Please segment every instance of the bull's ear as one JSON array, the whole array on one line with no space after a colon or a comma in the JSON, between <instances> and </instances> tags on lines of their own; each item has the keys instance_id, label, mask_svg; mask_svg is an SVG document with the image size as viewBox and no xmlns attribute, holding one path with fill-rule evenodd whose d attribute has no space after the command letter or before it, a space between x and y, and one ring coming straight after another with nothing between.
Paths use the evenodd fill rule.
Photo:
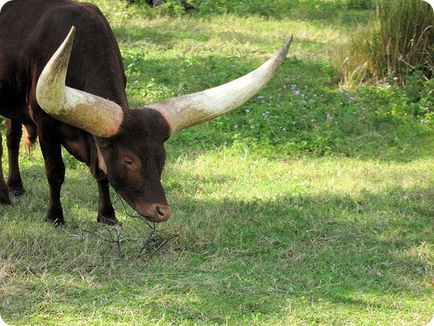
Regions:
<instances>
[{"instance_id":1,"label":"bull's ear","mask_svg":"<svg viewBox=\"0 0 434 326\"><path fill-rule=\"evenodd\" d=\"M255 95L271 80L278 70L285 58L293 38L292 35L282 48L270 59L255 70L244 76L220 86L192 94L167 99L147 106L161 113L167 121L170 127L170 133L172 134L177 131L199 123L207 121L235 109L243 104Z\"/></svg>"},{"instance_id":2,"label":"bull's ear","mask_svg":"<svg viewBox=\"0 0 434 326\"><path fill-rule=\"evenodd\" d=\"M101 137L109 137L115 135L118 131L123 118L123 110L118 104L95 95L65 86L65 81L74 40L75 32L75 27L73 26L64 41L48 62L39 77L36 88L36 98L39 105L46 113L61 121L84 130L94 135Z\"/></svg>"},{"instance_id":3,"label":"bull's ear","mask_svg":"<svg viewBox=\"0 0 434 326\"><path fill-rule=\"evenodd\" d=\"M97 140L98 147L104 149L108 149L106 150L113 149L114 147L113 143L111 139L112 138L102 138L98 137Z\"/></svg>"}]
</instances>

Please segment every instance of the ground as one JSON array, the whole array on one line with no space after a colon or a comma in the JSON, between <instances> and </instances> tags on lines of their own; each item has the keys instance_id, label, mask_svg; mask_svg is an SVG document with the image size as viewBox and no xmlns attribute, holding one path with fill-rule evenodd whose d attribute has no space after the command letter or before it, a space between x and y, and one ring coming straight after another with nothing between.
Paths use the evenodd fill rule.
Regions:
<instances>
[{"instance_id":1,"label":"ground","mask_svg":"<svg viewBox=\"0 0 434 326\"><path fill-rule=\"evenodd\" d=\"M67 172L62 198L68 226L56 229L43 221L48 195L42 157L38 148L30 155L22 151L22 172L27 192L10 207L0 207L0 316L11 325L215 325L423 325L431 319L433 312L434 168L432 126L421 118L399 113L407 109L402 93L389 85L369 86L354 90L341 87L333 66L333 49L346 41L350 29L358 22L366 22L371 13L363 10L347 11L343 9L331 18L295 13L295 17L242 17L235 15L200 17L143 17L132 8L124 9L98 1L110 20L120 44L129 80L128 91L131 107L137 107L164 97L196 91L223 83L253 69L279 48L290 34L294 33L294 42L286 63L271 85L239 110L212 122L181 132L167 142L168 161L162 180L174 214L168 222L157 227L157 234L150 238L151 230L144 222L130 216L133 212L113 193L117 213L123 228L104 227L96 223L97 188L87 168L65 153Z\"/></svg>"}]
</instances>

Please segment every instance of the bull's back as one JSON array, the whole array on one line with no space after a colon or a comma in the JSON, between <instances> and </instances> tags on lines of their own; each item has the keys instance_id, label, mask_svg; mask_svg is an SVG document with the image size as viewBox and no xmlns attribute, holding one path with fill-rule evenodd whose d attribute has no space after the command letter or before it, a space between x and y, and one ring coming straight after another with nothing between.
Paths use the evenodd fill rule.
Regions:
<instances>
[{"instance_id":1,"label":"bull's back","mask_svg":"<svg viewBox=\"0 0 434 326\"><path fill-rule=\"evenodd\" d=\"M3 5L0 12L0 114L10 118L21 120L28 120L25 113L26 105L26 92L29 88L31 81L31 76L29 72L29 57L34 49L32 47L37 41L35 37L41 27L41 21L45 19L47 14L51 11L62 6L72 5L72 1L64 0L11 0Z\"/></svg>"},{"instance_id":2,"label":"bull's back","mask_svg":"<svg viewBox=\"0 0 434 326\"><path fill-rule=\"evenodd\" d=\"M123 69L118 48L107 22L97 7L89 4L79 4L69 0L13 0L6 3L0 12L0 114L9 117L18 114L19 108L26 110L24 100L32 97L36 82L39 75L46 63L64 39L73 24L80 32L73 46L81 51L73 51L70 65L75 68L68 71L68 86L85 90L106 98L112 98L113 94L104 94L105 90L114 88L92 81L93 77L107 74L121 77L116 79L123 81ZM98 71L94 71L96 58L99 65L111 68L103 68L102 74ZM99 89L91 89L88 85L99 85ZM122 83L115 88L122 90ZM119 101L124 102L122 93ZM118 58L111 57L114 52ZM108 64L103 64L106 59Z\"/></svg>"}]
</instances>

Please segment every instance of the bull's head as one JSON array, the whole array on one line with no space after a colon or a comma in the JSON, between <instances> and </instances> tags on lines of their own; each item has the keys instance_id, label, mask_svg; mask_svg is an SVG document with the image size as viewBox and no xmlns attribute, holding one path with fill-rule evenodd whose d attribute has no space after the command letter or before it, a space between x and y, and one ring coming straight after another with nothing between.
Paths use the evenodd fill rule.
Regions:
<instances>
[{"instance_id":1,"label":"bull's head","mask_svg":"<svg viewBox=\"0 0 434 326\"><path fill-rule=\"evenodd\" d=\"M213 119L240 106L261 90L275 74L285 58L292 39L288 41L278 53L255 70L244 76L223 85L200 92L161 101L139 110L130 110L104 98L65 86L65 82L75 31L74 27L47 64L40 76L37 84L36 95L38 103L44 111L57 119L86 131L95 136L99 159L99 166L107 175L112 186L139 214L156 222L166 221L171 214L160 179L165 161L164 142L175 132L193 125Z\"/></svg>"}]
</instances>

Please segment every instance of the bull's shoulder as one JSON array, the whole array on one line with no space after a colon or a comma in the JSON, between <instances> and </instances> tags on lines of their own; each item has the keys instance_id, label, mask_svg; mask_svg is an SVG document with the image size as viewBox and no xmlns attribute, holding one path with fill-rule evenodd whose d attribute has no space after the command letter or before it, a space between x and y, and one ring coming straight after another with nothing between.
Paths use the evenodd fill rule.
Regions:
<instances>
[{"instance_id":1,"label":"bull's shoulder","mask_svg":"<svg viewBox=\"0 0 434 326\"><path fill-rule=\"evenodd\" d=\"M84 2L80 2L79 5L83 8L92 12L99 15L102 15L102 13L97 5L90 3Z\"/></svg>"}]
</instances>

